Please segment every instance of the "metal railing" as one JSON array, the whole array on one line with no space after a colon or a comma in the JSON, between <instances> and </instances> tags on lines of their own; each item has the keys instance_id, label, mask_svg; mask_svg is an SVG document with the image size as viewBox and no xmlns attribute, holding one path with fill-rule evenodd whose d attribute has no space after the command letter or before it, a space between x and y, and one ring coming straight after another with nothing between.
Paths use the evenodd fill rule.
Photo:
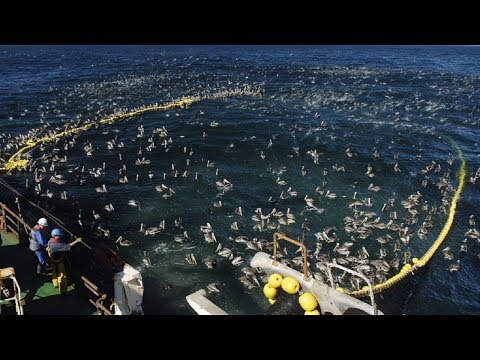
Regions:
<instances>
[{"instance_id":1,"label":"metal railing","mask_svg":"<svg viewBox=\"0 0 480 360\"><path fill-rule=\"evenodd\" d=\"M23 225L29 232L33 228L25 222L21 216L9 209L7 205L1 202L0 203L0 231L4 231L11 232L19 238L20 230L20 226Z\"/></svg>"},{"instance_id":2,"label":"metal railing","mask_svg":"<svg viewBox=\"0 0 480 360\"><path fill-rule=\"evenodd\" d=\"M0 202L0 231L11 232L18 238L21 230L22 225L28 233L32 230L31 226L27 224L21 216L13 211L4 203ZM85 287L98 297L95 301L89 298L89 300L98 310L107 315L112 315L112 312L103 304L106 302L108 295L100 291L98 287L91 281L82 275L81 278ZM23 314L23 308L21 304L22 301L21 296L20 287L15 277L16 276L10 277L14 284L15 296L7 299L1 299L0 301L11 301L15 300L17 314ZM84 243L83 244L91 250L93 250L91 247ZM13 267L12 270L14 275Z\"/></svg>"},{"instance_id":3,"label":"metal railing","mask_svg":"<svg viewBox=\"0 0 480 360\"><path fill-rule=\"evenodd\" d=\"M303 256L304 279L308 279L307 260L307 250L306 246L302 243L286 236L285 234L276 232L273 236L274 260L273 265L277 265L277 239L281 239L285 240L302 248Z\"/></svg>"},{"instance_id":4,"label":"metal railing","mask_svg":"<svg viewBox=\"0 0 480 360\"><path fill-rule=\"evenodd\" d=\"M24 315L23 308L23 301L21 297L21 291L20 286L15 276L15 272L13 267L7 267L9 268L0 269L0 285L3 285L3 280L10 279L13 283L13 296L9 297L7 294L7 298L1 300L1 292L0 295L0 315L1 313L1 307L2 303L7 302L14 302L17 315Z\"/></svg>"},{"instance_id":5,"label":"metal railing","mask_svg":"<svg viewBox=\"0 0 480 360\"><path fill-rule=\"evenodd\" d=\"M367 284L370 296L371 302L372 307L374 312L374 315L378 315L378 310L376 304L374 300L374 296L372 284L366 276L360 273L335 263L325 263L327 267L330 283L332 288L335 288L335 285L331 269L333 267L340 269L363 279Z\"/></svg>"}]
</instances>

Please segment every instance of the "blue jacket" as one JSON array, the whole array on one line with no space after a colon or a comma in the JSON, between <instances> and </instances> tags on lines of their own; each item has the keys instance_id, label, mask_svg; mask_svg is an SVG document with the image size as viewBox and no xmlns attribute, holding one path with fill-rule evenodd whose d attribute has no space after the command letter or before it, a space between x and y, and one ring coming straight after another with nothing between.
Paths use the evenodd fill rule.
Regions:
<instances>
[{"instance_id":1,"label":"blue jacket","mask_svg":"<svg viewBox=\"0 0 480 360\"><path fill-rule=\"evenodd\" d=\"M39 228L35 225L30 233L30 235L29 242L30 240L29 248L30 250L35 251L46 248L48 244L44 237L44 236Z\"/></svg>"}]
</instances>

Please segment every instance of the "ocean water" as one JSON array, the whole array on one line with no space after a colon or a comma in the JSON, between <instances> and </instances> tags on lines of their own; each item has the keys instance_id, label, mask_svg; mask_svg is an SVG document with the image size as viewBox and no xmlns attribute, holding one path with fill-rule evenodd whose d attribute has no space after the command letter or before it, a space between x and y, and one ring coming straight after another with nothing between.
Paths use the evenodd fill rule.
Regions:
<instances>
[{"instance_id":1,"label":"ocean water","mask_svg":"<svg viewBox=\"0 0 480 360\"><path fill-rule=\"evenodd\" d=\"M254 245L270 243L275 228L294 238L302 238L310 251L309 270L321 279L320 260L345 259L367 251L371 260L385 260L391 267L385 274L372 265L364 271L376 284L397 273L405 261L422 256L439 235L447 219L451 199L457 187L460 161L457 145L466 160L466 182L456 209L455 221L438 252L408 286L407 296L379 299L395 303L393 314L480 314L480 243L471 233L480 223L478 187L480 180L479 129L480 51L479 47L446 46L0 46L0 158L2 162L15 152L26 136L40 136L124 110L168 102L187 96L204 97L186 108L154 111L87 130L75 136L42 145L29 152L30 169L0 175L23 193L36 184L34 169L45 167L38 196L56 206L55 215L76 227L79 211L84 228L102 234L98 227L109 230L107 238L129 264L141 270L145 284L144 309L147 314L193 314L184 297L214 282L221 292L209 292L208 297L231 314L261 314L268 304L255 280L263 287L262 273L248 278L253 287L247 288L239 279L256 251L233 239L243 235ZM370 227L364 236L349 229L348 218L374 224L398 224L397 230ZM217 242L206 242L200 227L211 223ZM298 257L295 247L281 243L284 260ZM285 213L281 217L270 215L262 227L251 217L271 214L273 209ZM356 282L337 273L340 286L353 290ZM152 236L138 230L159 226L164 219L166 227ZM163 184L174 191L168 198L154 187ZM292 213L295 222L285 226L277 221ZM216 183L226 178L233 186L223 191ZM219 254L218 245L231 250L230 260ZM49 181L51 175L63 175L64 185ZM188 254L194 254L198 265L190 265L185 259ZM231 258L240 256L245 261L238 266L232 265ZM210 270L203 261L216 261L216 268ZM189 237L182 242L174 239L186 231ZM448 270L457 260L460 267L455 273ZM337 252L347 242L349 254ZM123 247L117 240L120 236L131 245ZM332 241L317 239L323 231ZM314 207L307 208L306 196L313 200ZM217 96L235 90L234 96ZM108 192L95 191L104 184ZM243 217L233 211L241 206ZM350 268L359 265L349 258ZM129 183L118 182L125 175ZM235 221L239 230L230 229ZM104 209L110 203L114 211Z\"/></svg>"}]
</instances>

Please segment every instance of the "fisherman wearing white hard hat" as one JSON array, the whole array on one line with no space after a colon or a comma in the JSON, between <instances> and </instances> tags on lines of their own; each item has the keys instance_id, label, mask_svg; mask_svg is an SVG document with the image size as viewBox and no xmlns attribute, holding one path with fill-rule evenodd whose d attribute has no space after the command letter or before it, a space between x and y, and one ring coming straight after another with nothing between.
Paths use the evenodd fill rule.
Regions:
<instances>
[{"instance_id":1,"label":"fisherman wearing white hard hat","mask_svg":"<svg viewBox=\"0 0 480 360\"><path fill-rule=\"evenodd\" d=\"M48 257L46 251L47 244L48 239L46 229L48 226L48 222L46 218L40 218L37 222L37 224L33 227L29 237L30 244L29 246L30 250L34 251L39 263L38 262L37 269L37 274L44 274L49 266L48 261Z\"/></svg>"}]
</instances>

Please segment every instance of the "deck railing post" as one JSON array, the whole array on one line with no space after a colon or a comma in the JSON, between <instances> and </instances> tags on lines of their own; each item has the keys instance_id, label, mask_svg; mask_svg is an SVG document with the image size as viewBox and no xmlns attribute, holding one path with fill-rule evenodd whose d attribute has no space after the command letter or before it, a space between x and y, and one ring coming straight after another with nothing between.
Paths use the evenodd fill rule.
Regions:
<instances>
[{"instance_id":1,"label":"deck railing post","mask_svg":"<svg viewBox=\"0 0 480 360\"><path fill-rule=\"evenodd\" d=\"M2 203L0 207L1 208L0 215L0 231L2 231L6 230L6 224L5 211L4 206Z\"/></svg>"}]
</instances>

